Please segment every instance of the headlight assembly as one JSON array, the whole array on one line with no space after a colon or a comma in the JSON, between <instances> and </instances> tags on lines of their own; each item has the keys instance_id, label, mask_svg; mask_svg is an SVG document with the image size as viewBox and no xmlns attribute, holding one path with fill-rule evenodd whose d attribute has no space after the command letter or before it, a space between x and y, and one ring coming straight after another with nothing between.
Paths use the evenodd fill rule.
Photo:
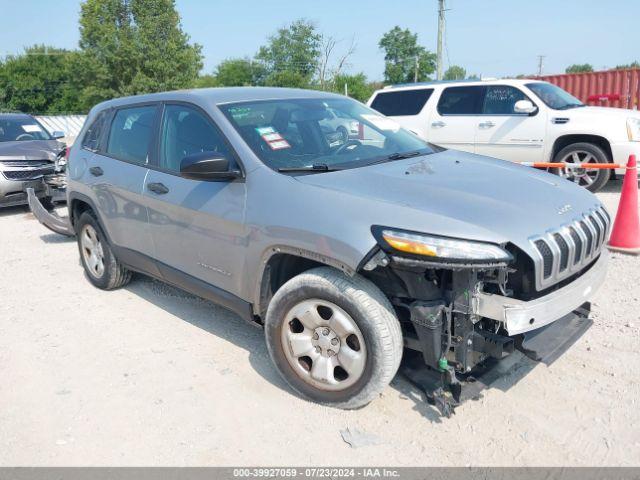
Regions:
<instances>
[{"instance_id":1,"label":"headlight assembly","mask_svg":"<svg viewBox=\"0 0 640 480\"><path fill-rule=\"evenodd\" d=\"M384 249L434 259L457 262L509 262L512 258L511 254L497 245L482 242L442 237L387 228L378 228L375 234Z\"/></svg>"},{"instance_id":2,"label":"headlight assembly","mask_svg":"<svg viewBox=\"0 0 640 480\"><path fill-rule=\"evenodd\" d=\"M631 117L627 119L627 132L629 141L633 141L637 142L640 141L640 118Z\"/></svg>"}]
</instances>

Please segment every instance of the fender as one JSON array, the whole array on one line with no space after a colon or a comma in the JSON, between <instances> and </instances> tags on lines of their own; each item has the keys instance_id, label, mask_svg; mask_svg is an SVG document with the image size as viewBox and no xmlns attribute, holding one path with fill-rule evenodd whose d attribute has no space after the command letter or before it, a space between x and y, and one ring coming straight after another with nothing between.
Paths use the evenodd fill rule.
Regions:
<instances>
[{"instance_id":1,"label":"fender","mask_svg":"<svg viewBox=\"0 0 640 480\"><path fill-rule=\"evenodd\" d=\"M262 254L257 273L257 278L254 290L254 296L253 306L254 314L261 315L260 309L263 302L266 289L266 282L269 276L265 275L265 270L270 260L274 255L281 254L287 254L314 261L340 270L350 276L354 276L356 271L344 263L331 257L307 250L301 248L284 245L275 245L266 249Z\"/></svg>"}]
</instances>

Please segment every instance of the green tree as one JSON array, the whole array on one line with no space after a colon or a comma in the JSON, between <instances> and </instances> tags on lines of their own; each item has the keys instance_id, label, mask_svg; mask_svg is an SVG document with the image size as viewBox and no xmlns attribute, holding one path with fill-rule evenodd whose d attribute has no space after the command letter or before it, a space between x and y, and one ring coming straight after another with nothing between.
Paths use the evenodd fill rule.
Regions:
<instances>
[{"instance_id":1,"label":"green tree","mask_svg":"<svg viewBox=\"0 0 640 480\"><path fill-rule=\"evenodd\" d=\"M285 27L281 28L273 35L269 37L267 45L261 46L255 58L261 63L264 70L264 84L273 86L305 87L309 85L318 66L321 42L321 35L317 32L314 24L304 19L300 19Z\"/></svg>"},{"instance_id":2,"label":"green tree","mask_svg":"<svg viewBox=\"0 0 640 480\"><path fill-rule=\"evenodd\" d=\"M582 73L593 72L594 70L592 65L590 64L573 64L566 68L565 72L568 73Z\"/></svg>"},{"instance_id":3,"label":"green tree","mask_svg":"<svg viewBox=\"0 0 640 480\"><path fill-rule=\"evenodd\" d=\"M409 29L402 29L398 26L395 27L383 35L379 42L379 48L384 51L385 67L384 73L386 82L391 83L401 83L416 81L424 81L429 79L429 75L435 71L436 63L436 55L417 43L417 34L412 33Z\"/></svg>"},{"instance_id":4,"label":"green tree","mask_svg":"<svg viewBox=\"0 0 640 480\"><path fill-rule=\"evenodd\" d=\"M626 69L639 68L640 68L640 62L636 61L634 61L628 64L619 65L614 68L614 70Z\"/></svg>"},{"instance_id":5,"label":"green tree","mask_svg":"<svg viewBox=\"0 0 640 480\"><path fill-rule=\"evenodd\" d=\"M358 73L356 74L339 74L334 77L332 83L332 91L339 93L344 93L346 84L347 87L347 92L349 96L361 102L366 102L375 89L373 85L367 81L367 79L364 73Z\"/></svg>"},{"instance_id":6,"label":"green tree","mask_svg":"<svg viewBox=\"0 0 640 480\"><path fill-rule=\"evenodd\" d=\"M79 94L84 104L90 105L100 100L119 96L177 89L193 85L202 66L201 46L189 43L189 36L182 31L174 0L87 0L81 5L80 22L80 47L84 57L76 59L79 64L88 69L84 72L92 78Z\"/></svg>"},{"instance_id":7,"label":"green tree","mask_svg":"<svg viewBox=\"0 0 640 480\"><path fill-rule=\"evenodd\" d=\"M462 67L456 65L452 65L445 71L443 76L444 80L460 80L466 78L466 70Z\"/></svg>"},{"instance_id":8,"label":"green tree","mask_svg":"<svg viewBox=\"0 0 640 480\"><path fill-rule=\"evenodd\" d=\"M219 87L220 85L215 75L205 74L206 75L201 75L194 81L193 86L195 88L204 88Z\"/></svg>"},{"instance_id":9,"label":"green tree","mask_svg":"<svg viewBox=\"0 0 640 480\"><path fill-rule=\"evenodd\" d=\"M76 112L81 110L77 100L72 82L73 74L71 67L71 57L76 54L67 50L41 45L36 45L26 48L23 54L8 57L0 66L0 108L35 113Z\"/></svg>"},{"instance_id":10,"label":"green tree","mask_svg":"<svg viewBox=\"0 0 640 480\"><path fill-rule=\"evenodd\" d=\"M233 58L222 61L216 68L214 74L219 86L254 86L262 83L264 75L264 67L259 63L247 58Z\"/></svg>"}]
</instances>

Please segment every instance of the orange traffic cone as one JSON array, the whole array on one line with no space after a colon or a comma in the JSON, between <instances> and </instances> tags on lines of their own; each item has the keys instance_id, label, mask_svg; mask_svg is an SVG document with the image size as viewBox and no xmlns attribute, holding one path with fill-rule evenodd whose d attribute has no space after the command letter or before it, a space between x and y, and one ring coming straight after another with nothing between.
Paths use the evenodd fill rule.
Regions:
<instances>
[{"instance_id":1,"label":"orange traffic cone","mask_svg":"<svg viewBox=\"0 0 640 480\"><path fill-rule=\"evenodd\" d=\"M619 205L608 245L610 250L634 254L640 254L640 221L638 213L638 181L636 161L636 156L630 154L625 175L623 181Z\"/></svg>"}]
</instances>

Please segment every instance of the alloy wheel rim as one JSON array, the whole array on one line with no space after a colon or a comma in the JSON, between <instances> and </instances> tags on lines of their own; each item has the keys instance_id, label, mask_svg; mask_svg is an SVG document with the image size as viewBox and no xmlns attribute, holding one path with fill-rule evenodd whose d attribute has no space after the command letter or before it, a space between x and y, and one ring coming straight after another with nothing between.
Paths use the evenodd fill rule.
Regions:
<instances>
[{"instance_id":1,"label":"alloy wheel rim","mask_svg":"<svg viewBox=\"0 0 640 480\"><path fill-rule=\"evenodd\" d=\"M88 272L96 279L101 278L104 273L104 251L100 240L94 227L87 224L82 229L80 237L81 250Z\"/></svg>"},{"instance_id":2,"label":"alloy wheel rim","mask_svg":"<svg viewBox=\"0 0 640 480\"><path fill-rule=\"evenodd\" d=\"M560 176L581 186L587 187L593 184L596 180L600 172L598 169L584 169L581 171L576 172L574 169L562 168L560 171ZM573 163L577 164L590 163L598 163L596 157L590 153L582 150L577 150L566 155L562 158L561 163Z\"/></svg>"},{"instance_id":3,"label":"alloy wheel rim","mask_svg":"<svg viewBox=\"0 0 640 480\"><path fill-rule=\"evenodd\" d=\"M296 304L285 316L281 332L281 340L284 353L289 364L299 378L318 389L326 391L339 391L351 387L362 377L366 366L367 354L364 339L360 330L353 318L341 308L331 302L318 299L309 299Z\"/></svg>"}]
</instances>

